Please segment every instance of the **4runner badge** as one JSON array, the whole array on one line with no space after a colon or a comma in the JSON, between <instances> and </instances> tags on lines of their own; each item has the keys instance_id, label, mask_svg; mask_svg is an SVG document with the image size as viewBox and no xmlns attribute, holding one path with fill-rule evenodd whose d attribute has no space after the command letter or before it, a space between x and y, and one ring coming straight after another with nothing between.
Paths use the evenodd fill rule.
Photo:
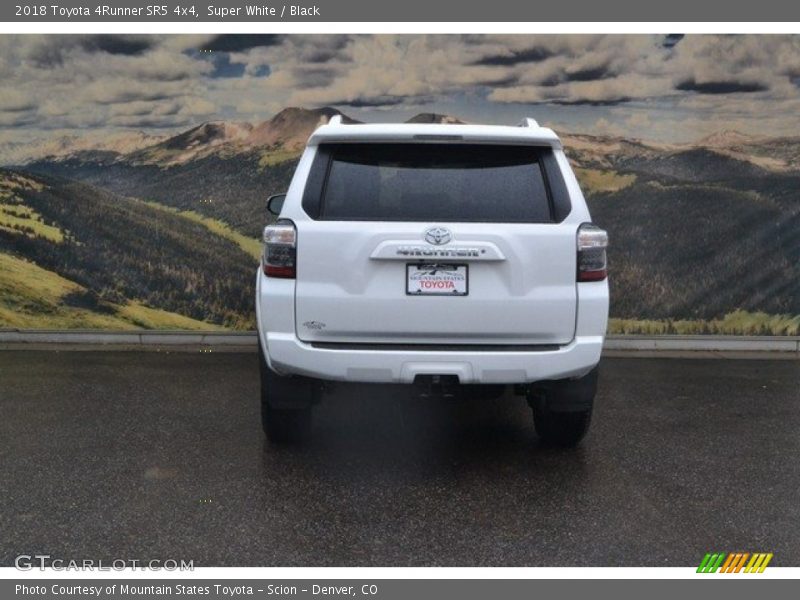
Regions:
<instances>
[{"instance_id":1,"label":"4runner badge","mask_svg":"<svg viewBox=\"0 0 800 600\"><path fill-rule=\"evenodd\" d=\"M314 330L321 330L325 328L326 324L321 322L315 321L307 321L303 323L303 326L309 329Z\"/></svg>"},{"instance_id":2,"label":"4runner badge","mask_svg":"<svg viewBox=\"0 0 800 600\"><path fill-rule=\"evenodd\" d=\"M447 228L441 227L433 227L428 229L424 233L424 239L429 243L435 245L442 245L452 241L452 234Z\"/></svg>"}]
</instances>

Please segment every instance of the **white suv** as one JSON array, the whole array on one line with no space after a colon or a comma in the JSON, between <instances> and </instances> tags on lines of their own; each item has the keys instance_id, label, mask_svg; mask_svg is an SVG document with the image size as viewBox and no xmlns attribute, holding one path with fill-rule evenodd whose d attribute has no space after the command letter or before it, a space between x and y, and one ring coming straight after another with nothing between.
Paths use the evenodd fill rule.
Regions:
<instances>
[{"instance_id":1,"label":"white suv","mask_svg":"<svg viewBox=\"0 0 800 600\"><path fill-rule=\"evenodd\" d=\"M336 117L312 133L286 195L272 196L267 207L279 219L265 228L263 260L257 276L256 303L260 352L263 426L270 441L291 441L306 436L323 381L373 382L417 384L427 392L468 390L488 396L502 393L507 385L528 396L538 434L547 443L574 446L588 430L597 379L597 371L607 323L609 297L606 258L607 234L592 224L586 204L557 135L528 118L518 127L441 124L344 124Z\"/></svg>"}]
</instances>

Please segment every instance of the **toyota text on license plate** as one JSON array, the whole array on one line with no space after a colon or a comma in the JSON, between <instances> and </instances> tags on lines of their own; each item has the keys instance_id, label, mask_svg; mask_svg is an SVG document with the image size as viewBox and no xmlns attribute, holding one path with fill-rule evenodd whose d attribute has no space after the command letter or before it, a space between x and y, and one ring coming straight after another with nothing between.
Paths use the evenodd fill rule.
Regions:
<instances>
[{"instance_id":1,"label":"toyota text on license plate","mask_svg":"<svg viewBox=\"0 0 800 600\"><path fill-rule=\"evenodd\" d=\"M434 263L424 264L406 264L407 283L406 294L411 295L421 296L428 295L463 296L468 295L468 265L464 264Z\"/></svg>"}]
</instances>

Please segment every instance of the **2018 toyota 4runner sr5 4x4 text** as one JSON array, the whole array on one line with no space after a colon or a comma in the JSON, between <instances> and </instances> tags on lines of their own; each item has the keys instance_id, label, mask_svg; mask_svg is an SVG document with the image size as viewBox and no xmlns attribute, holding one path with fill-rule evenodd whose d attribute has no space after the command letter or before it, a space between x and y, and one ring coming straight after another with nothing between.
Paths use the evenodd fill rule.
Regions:
<instances>
[{"instance_id":1,"label":"2018 toyota 4runner sr5 4x4 text","mask_svg":"<svg viewBox=\"0 0 800 600\"><path fill-rule=\"evenodd\" d=\"M502 394L508 387L527 396L539 436L547 443L568 446L577 444L588 430L597 384L597 369L607 325L609 296L607 280L607 233L592 224L586 203L556 134L528 118L518 127L447 124L343 124L338 116L312 133L286 194L271 197L267 207L278 219L265 228L262 264L257 274L256 301L260 355L263 427L270 441L293 441L308 435L313 405L319 400L323 382L339 381L414 384L430 391L469 392L488 397Z\"/></svg>"}]
</instances>

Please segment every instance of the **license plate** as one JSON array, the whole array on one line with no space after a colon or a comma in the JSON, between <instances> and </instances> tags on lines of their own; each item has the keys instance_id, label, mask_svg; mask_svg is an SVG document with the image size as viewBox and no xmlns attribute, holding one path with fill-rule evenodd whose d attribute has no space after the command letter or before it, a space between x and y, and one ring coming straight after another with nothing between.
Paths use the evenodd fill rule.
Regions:
<instances>
[{"instance_id":1,"label":"license plate","mask_svg":"<svg viewBox=\"0 0 800 600\"><path fill-rule=\"evenodd\" d=\"M417 264L406 264L407 282L406 292L408 295L421 296L433 295L438 296L466 296L468 292L468 265L464 264L434 263Z\"/></svg>"}]
</instances>

